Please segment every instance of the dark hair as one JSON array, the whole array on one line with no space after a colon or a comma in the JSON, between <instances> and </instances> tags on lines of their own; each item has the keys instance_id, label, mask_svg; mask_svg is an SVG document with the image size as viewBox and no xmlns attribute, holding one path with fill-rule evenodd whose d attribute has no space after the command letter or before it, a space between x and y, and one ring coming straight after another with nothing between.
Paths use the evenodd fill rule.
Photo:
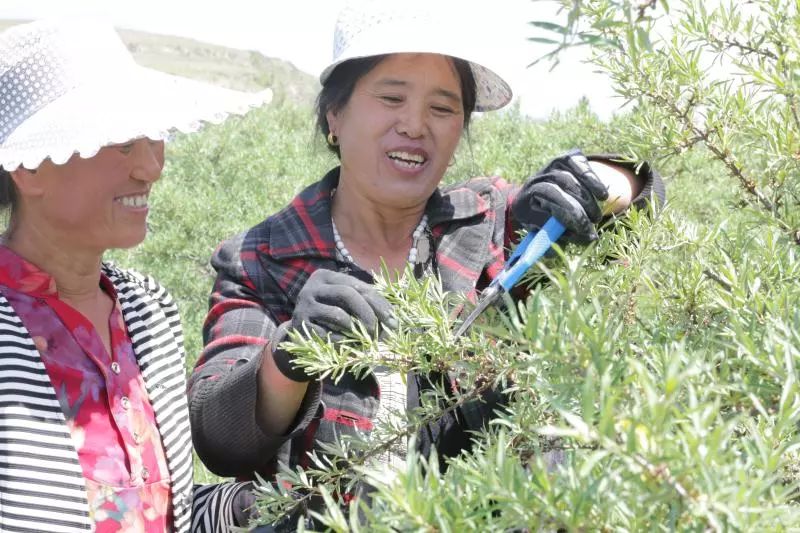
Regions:
<instances>
[{"instance_id":1,"label":"dark hair","mask_svg":"<svg viewBox=\"0 0 800 533\"><path fill-rule=\"evenodd\" d=\"M378 55L348 60L338 65L326 80L317 98L316 106L317 120L317 127L325 138L330 131L326 115L328 111L337 112L346 106L358 81L372 70L389 55ZM477 89L473 72L468 62L459 58L451 58L459 78L462 97L464 120L464 130L468 129L471 115L475 108ZM340 151L338 146L332 146L326 143L328 147L336 156L340 158Z\"/></svg>"},{"instance_id":2,"label":"dark hair","mask_svg":"<svg viewBox=\"0 0 800 533\"><path fill-rule=\"evenodd\" d=\"M10 173L0 167L0 210L8 208L13 212L16 206L17 200L16 190Z\"/></svg>"}]
</instances>

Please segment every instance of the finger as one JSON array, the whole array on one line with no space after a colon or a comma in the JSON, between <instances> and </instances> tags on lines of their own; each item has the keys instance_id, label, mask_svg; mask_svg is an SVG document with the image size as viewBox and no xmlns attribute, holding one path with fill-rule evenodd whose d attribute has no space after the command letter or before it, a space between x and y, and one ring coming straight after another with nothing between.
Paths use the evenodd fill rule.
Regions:
<instances>
[{"instance_id":1,"label":"finger","mask_svg":"<svg viewBox=\"0 0 800 533\"><path fill-rule=\"evenodd\" d=\"M398 325L392 304L384 297L372 286L364 283L362 287L356 287L356 289L370 306L376 317L379 323L390 329L396 329Z\"/></svg>"},{"instance_id":2,"label":"finger","mask_svg":"<svg viewBox=\"0 0 800 533\"><path fill-rule=\"evenodd\" d=\"M557 170L561 170L569 172L575 176L599 201L608 199L608 190L605 184L591 168L591 164L580 150L574 149L550 162L539 174L545 174Z\"/></svg>"},{"instance_id":3,"label":"finger","mask_svg":"<svg viewBox=\"0 0 800 533\"><path fill-rule=\"evenodd\" d=\"M314 310L305 316L302 323L304 327L310 331L314 331L324 338L328 333L341 334L346 334L352 330L353 322L353 317L346 311L340 307L335 305L328 305L318 302ZM319 328L322 328L322 334Z\"/></svg>"},{"instance_id":4,"label":"finger","mask_svg":"<svg viewBox=\"0 0 800 533\"><path fill-rule=\"evenodd\" d=\"M374 314L379 322L389 328L392 329L397 327L397 323L392 305L370 284L346 274L335 272L331 272L328 277L328 281L343 285L349 286L358 292L370 306Z\"/></svg>"},{"instance_id":5,"label":"finger","mask_svg":"<svg viewBox=\"0 0 800 533\"><path fill-rule=\"evenodd\" d=\"M546 182L555 184L578 201L586 213L590 220L596 223L602 219L602 211L598 201L587 188L582 185L574 175L566 171L560 170L554 170L547 174L539 177L534 181L538 183Z\"/></svg>"},{"instance_id":6,"label":"finger","mask_svg":"<svg viewBox=\"0 0 800 533\"><path fill-rule=\"evenodd\" d=\"M325 339L331 332L328 328L314 323L310 321L303 321L299 326L298 330L301 332L301 336L305 338L312 338L313 334L323 339Z\"/></svg>"},{"instance_id":7,"label":"finger","mask_svg":"<svg viewBox=\"0 0 800 533\"><path fill-rule=\"evenodd\" d=\"M566 193L559 187L551 183L543 182L535 185L531 190L536 193L537 201L541 209L548 212L574 233L584 235L588 238L596 234L595 227L578 201Z\"/></svg>"},{"instance_id":8,"label":"finger","mask_svg":"<svg viewBox=\"0 0 800 533\"><path fill-rule=\"evenodd\" d=\"M581 183L588 189L595 198L602 201L608 199L608 188L592 169L589 160L582 154L575 154L566 158L564 162L567 170L576 176Z\"/></svg>"},{"instance_id":9,"label":"finger","mask_svg":"<svg viewBox=\"0 0 800 533\"><path fill-rule=\"evenodd\" d=\"M512 215L517 223L529 230L541 228L546 222L551 214L542 209L535 200L535 198L523 197L519 195L512 205Z\"/></svg>"},{"instance_id":10,"label":"finger","mask_svg":"<svg viewBox=\"0 0 800 533\"><path fill-rule=\"evenodd\" d=\"M365 299L361 293L351 286L339 285L330 285L320 289L317 294L317 303L338 308L347 314L350 318L350 326L352 327L352 320L358 320L371 332L376 330L378 326L378 319L369 302Z\"/></svg>"}]
</instances>

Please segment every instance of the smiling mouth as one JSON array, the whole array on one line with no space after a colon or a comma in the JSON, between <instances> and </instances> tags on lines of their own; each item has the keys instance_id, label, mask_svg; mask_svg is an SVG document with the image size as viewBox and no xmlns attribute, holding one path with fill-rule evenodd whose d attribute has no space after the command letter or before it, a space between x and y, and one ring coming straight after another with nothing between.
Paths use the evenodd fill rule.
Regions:
<instances>
[{"instance_id":1,"label":"smiling mouth","mask_svg":"<svg viewBox=\"0 0 800 533\"><path fill-rule=\"evenodd\" d=\"M424 165L427 160L423 155L410 153L401 151L394 151L386 153L390 159L407 168L414 169L419 168Z\"/></svg>"},{"instance_id":2,"label":"smiling mouth","mask_svg":"<svg viewBox=\"0 0 800 533\"><path fill-rule=\"evenodd\" d=\"M148 194L141 194L139 195L132 195L120 197L115 199L114 201L122 204L123 206L133 208L141 208L148 207Z\"/></svg>"}]
</instances>

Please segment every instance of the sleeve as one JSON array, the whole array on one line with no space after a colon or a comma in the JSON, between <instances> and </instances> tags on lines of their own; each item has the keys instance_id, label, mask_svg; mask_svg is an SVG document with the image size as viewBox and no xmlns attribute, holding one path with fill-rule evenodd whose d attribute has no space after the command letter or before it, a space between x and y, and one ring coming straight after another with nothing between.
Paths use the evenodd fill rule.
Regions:
<instances>
[{"instance_id":1,"label":"sleeve","mask_svg":"<svg viewBox=\"0 0 800 533\"><path fill-rule=\"evenodd\" d=\"M648 162L640 162L630 161L618 154L591 154L586 156L589 161L596 161L628 169L634 172L642 184L642 188L631 203L631 208L644 209L651 204L656 211L666 202L666 187L660 174L652 168ZM507 224L512 236L517 234L523 228L514 220L511 208L515 197L516 188L508 198L506 206L506 216ZM535 225L541 227L549 217L548 213L541 211ZM611 215L604 220L612 220Z\"/></svg>"},{"instance_id":2,"label":"sleeve","mask_svg":"<svg viewBox=\"0 0 800 533\"><path fill-rule=\"evenodd\" d=\"M255 505L255 496L253 492L253 486L251 482L227 483L205 485L194 485L193 493L191 531L197 533L227 532L237 527L246 527L256 514Z\"/></svg>"},{"instance_id":3,"label":"sleeve","mask_svg":"<svg viewBox=\"0 0 800 533\"><path fill-rule=\"evenodd\" d=\"M321 385L317 382L311 382L291 429L285 435L268 435L262 431L256 420L258 388L257 376L267 342L277 325L276 321L265 306L242 261L245 233L221 244L212 258L212 265L218 273L210 299L210 309L203 327L204 349L190 378L188 391L193 441L199 457L210 470L221 476L248 476L254 471L263 469L274 457L283 444L301 432L314 416L320 399Z\"/></svg>"}]
</instances>

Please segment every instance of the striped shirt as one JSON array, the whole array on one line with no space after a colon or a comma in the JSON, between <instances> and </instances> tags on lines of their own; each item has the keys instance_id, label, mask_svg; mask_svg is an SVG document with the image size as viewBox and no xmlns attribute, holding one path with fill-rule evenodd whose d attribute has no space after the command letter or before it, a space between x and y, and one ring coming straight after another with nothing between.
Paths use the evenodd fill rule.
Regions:
<instances>
[{"instance_id":1,"label":"striped shirt","mask_svg":"<svg viewBox=\"0 0 800 533\"><path fill-rule=\"evenodd\" d=\"M55 533L94 530L90 515L85 482L77 451L56 393L32 337L3 293L4 287L0 286L0 531L39 532L45 531ZM177 308L168 293L151 278L105 264L102 270L114 286L123 317L154 413L166 456L173 506L173 531L225 531L235 524L233 501L245 485L229 484L192 487L192 450L185 390L183 337Z\"/></svg>"}]
</instances>

